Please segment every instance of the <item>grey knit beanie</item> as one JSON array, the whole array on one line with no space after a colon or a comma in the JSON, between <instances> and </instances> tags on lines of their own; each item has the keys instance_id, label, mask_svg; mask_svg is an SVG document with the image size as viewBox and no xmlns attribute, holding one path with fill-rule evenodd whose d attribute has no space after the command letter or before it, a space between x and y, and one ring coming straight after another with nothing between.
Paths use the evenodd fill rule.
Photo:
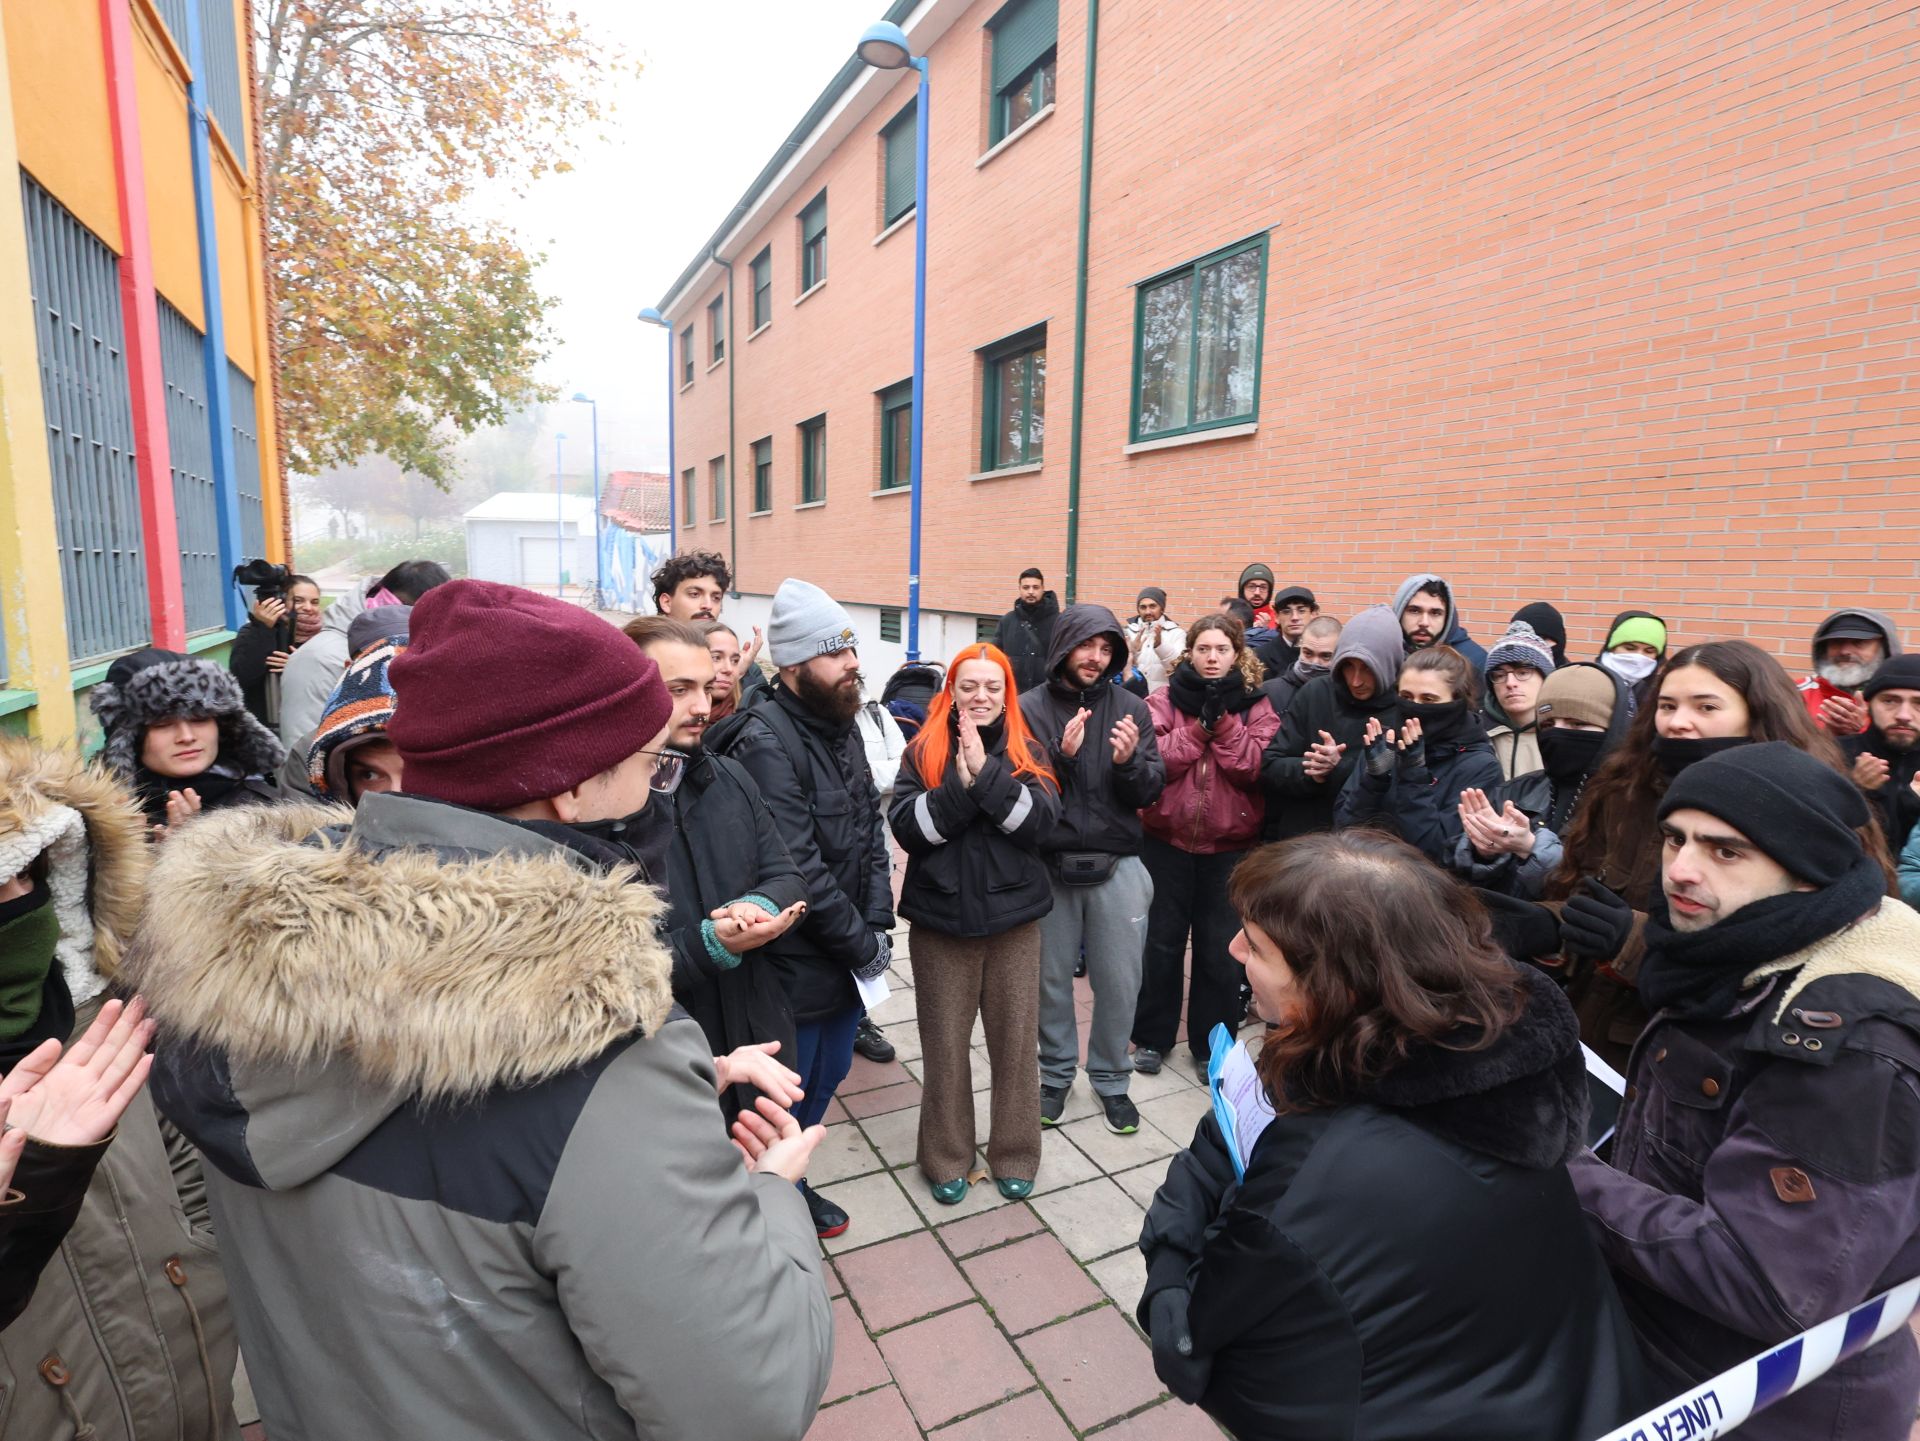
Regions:
<instances>
[{"instance_id":1,"label":"grey knit beanie","mask_svg":"<svg viewBox=\"0 0 1920 1441\"><path fill-rule=\"evenodd\" d=\"M815 657L857 647L858 638L848 613L820 588L802 580L791 578L782 581L774 597L768 631L768 652L775 667L800 665Z\"/></svg>"},{"instance_id":2,"label":"grey knit beanie","mask_svg":"<svg viewBox=\"0 0 1920 1441\"><path fill-rule=\"evenodd\" d=\"M1516 664L1532 667L1543 675L1551 675L1556 669L1550 641L1538 635L1530 624L1516 619L1488 652L1485 670L1489 673L1501 665Z\"/></svg>"}]
</instances>

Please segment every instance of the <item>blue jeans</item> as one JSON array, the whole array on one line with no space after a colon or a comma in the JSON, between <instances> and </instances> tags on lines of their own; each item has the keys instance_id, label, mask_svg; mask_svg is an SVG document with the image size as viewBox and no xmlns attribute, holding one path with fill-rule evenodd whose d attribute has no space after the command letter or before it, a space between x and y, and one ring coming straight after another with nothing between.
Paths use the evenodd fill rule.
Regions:
<instances>
[{"instance_id":1,"label":"blue jeans","mask_svg":"<svg viewBox=\"0 0 1920 1441\"><path fill-rule=\"evenodd\" d=\"M822 1121L837 1088L848 1073L853 1055L853 1040L863 1009L857 1005L820 1021L800 1023L797 1027L796 1056L792 1067L800 1074L804 1097L791 1110L803 1128Z\"/></svg>"}]
</instances>

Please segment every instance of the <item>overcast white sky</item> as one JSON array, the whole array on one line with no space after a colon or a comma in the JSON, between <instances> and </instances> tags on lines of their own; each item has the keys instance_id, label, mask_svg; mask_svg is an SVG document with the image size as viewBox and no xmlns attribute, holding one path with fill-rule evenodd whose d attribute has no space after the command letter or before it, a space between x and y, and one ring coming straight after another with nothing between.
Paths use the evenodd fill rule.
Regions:
<instances>
[{"instance_id":1,"label":"overcast white sky","mask_svg":"<svg viewBox=\"0 0 1920 1441\"><path fill-rule=\"evenodd\" d=\"M590 143L577 154L573 172L544 180L508 215L529 248L547 254L538 283L559 302L551 317L560 341L540 375L567 396L582 390L599 401L602 469L664 470L667 448L665 333L634 318L663 295L847 57L863 28L884 13L887 0L733 0L717 5L694 0L574 0L575 11L596 30L643 60L643 75L624 86L605 143ZM565 431L567 473L588 469L588 410L564 401L550 413L554 428Z\"/></svg>"}]
</instances>

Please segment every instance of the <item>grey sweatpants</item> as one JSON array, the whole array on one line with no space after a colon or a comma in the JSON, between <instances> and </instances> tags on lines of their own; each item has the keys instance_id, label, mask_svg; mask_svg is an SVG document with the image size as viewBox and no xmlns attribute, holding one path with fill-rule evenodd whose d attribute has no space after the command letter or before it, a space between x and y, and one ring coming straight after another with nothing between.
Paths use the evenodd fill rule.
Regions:
<instances>
[{"instance_id":1,"label":"grey sweatpants","mask_svg":"<svg viewBox=\"0 0 1920 1441\"><path fill-rule=\"evenodd\" d=\"M1086 888L1052 883L1053 909L1040 921L1042 944L1039 1038L1041 1082L1046 1086L1065 1088L1073 1082L1080 1053L1073 976L1083 942L1094 1000L1085 1067L1094 1090L1101 1095L1125 1095L1132 1069L1129 1042L1142 976L1142 961L1154 886L1144 864L1136 857L1124 857L1106 882Z\"/></svg>"}]
</instances>

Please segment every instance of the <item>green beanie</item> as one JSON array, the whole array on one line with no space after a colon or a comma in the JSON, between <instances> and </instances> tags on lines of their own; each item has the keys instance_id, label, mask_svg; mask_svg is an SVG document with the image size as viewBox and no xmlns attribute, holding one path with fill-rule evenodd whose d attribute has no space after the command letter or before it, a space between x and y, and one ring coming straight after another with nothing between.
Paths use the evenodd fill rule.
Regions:
<instances>
[{"instance_id":1,"label":"green beanie","mask_svg":"<svg viewBox=\"0 0 1920 1441\"><path fill-rule=\"evenodd\" d=\"M1663 622L1651 616L1634 616L1620 622L1610 634L1604 648L1609 651L1624 643L1639 643L1653 646L1657 651L1664 653L1667 646L1667 632Z\"/></svg>"}]
</instances>

